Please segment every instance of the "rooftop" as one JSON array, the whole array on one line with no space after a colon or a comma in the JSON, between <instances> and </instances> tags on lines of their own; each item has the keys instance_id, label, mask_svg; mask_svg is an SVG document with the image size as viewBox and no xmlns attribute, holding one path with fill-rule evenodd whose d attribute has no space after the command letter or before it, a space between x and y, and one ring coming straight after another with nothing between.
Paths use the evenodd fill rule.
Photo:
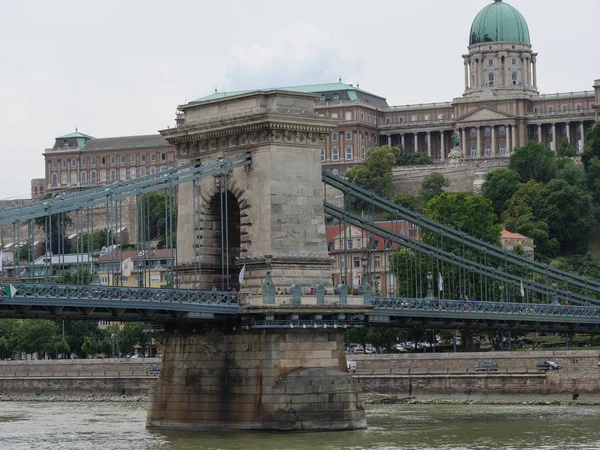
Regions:
<instances>
[{"instance_id":1,"label":"rooftop","mask_svg":"<svg viewBox=\"0 0 600 450\"><path fill-rule=\"evenodd\" d=\"M491 42L515 42L519 43L530 44L530 36L527 23L521 13L515 8L501 0L494 0L494 2L486 6L478 13L473 22L471 27L469 39L469 45Z\"/></svg>"}]
</instances>

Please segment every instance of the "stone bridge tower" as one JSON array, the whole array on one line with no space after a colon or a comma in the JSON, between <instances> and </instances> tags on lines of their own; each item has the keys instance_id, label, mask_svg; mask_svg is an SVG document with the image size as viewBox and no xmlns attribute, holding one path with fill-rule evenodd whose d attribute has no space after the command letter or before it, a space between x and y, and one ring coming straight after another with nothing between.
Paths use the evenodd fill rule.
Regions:
<instances>
[{"instance_id":1,"label":"stone bridge tower","mask_svg":"<svg viewBox=\"0 0 600 450\"><path fill-rule=\"evenodd\" d=\"M233 287L240 291L238 279L240 268L246 266L242 291L257 295L269 263L274 284L283 289L296 282L306 287L320 283L331 289L331 261L327 254L326 233L324 221L320 155L325 137L336 123L317 116L314 111L314 95L276 90L229 95L221 94L216 98L182 105L177 128L160 131L167 141L176 146L179 165L197 161L201 164L208 164L246 153L251 153L252 162L250 166L234 169L224 177L219 176L179 186L177 242L179 286L185 288L210 289L214 286L220 290Z\"/></svg>"}]
</instances>

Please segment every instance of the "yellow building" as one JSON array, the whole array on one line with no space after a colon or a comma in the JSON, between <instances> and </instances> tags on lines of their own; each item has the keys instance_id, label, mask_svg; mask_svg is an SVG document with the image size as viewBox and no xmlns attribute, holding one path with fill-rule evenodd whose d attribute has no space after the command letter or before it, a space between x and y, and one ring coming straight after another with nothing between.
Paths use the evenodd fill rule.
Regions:
<instances>
[{"instance_id":1,"label":"yellow building","mask_svg":"<svg viewBox=\"0 0 600 450\"><path fill-rule=\"evenodd\" d=\"M117 248L98 258L97 273L100 284L106 286L161 288L168 287L176 257L176 249L141 250L143 251L133 250L123 251Z\"/></svg>"}]
</instances>

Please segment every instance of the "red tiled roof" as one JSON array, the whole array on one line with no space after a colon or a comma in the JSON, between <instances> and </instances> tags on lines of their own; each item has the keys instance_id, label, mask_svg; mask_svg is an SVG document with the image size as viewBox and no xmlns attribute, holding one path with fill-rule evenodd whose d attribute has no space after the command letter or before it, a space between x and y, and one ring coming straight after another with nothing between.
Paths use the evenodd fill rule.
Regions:
<instances>
[{"instance_id":1,"label":"red tiled roof","mask_svg":"<svg viewBox=\"0 0 600 450\"><path fill-rule=\"evenodd\" d=\"M501 236L504 240L505 238L522 239L528 239L528 237L518 233L514 233L509 231L505 229L503 229L501 235Z\"/></svg>"}]
</instances>

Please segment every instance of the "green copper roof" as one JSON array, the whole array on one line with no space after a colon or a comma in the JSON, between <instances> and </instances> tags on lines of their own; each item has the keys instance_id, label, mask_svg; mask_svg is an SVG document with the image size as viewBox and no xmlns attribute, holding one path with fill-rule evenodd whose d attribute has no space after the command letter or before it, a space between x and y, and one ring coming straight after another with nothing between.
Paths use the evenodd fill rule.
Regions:
<instances>
[{"instance_id":1,"label":"green copper roof","mask_svg":"<svg viewBox=\"0 0 600 450\"><path fill-rule=\"evenodd\" d=\"M348 95L350 99L357 99L357 92L363 93L375 97L383 99L382 97L376 95L360 89L354 86L339 82L334 83L329 83L286 87L266 88L239 91L221 92L217 92L201 98L192 101L189 103L196 103L219 99L252 92L278 90L288 91L302 93L320 93L340 91L348 91Z\"/></svg>"},{"instance_id":2,"label":"green copper roof","mask_svg":"<svg viewBox=\"0 0 600 450\"><path fill-rule=\"evenodd\" d=\"M62 136L56 137L56 139L60 139L79 138L83 138L92 139L93 137L82 133L77 131L72 133L70 133Z\"/></svg>"},{"instance_id":3,"label":"green copper roof","mask_svg":"<svg viewBox=\"0 0 600 450\"><path fill-rule=\"evenodd\" d=\"M478 13L473 22L471 28L469 42L470 45L488 42L514 42L530 44L530 36L527 23L521 13L515 8L501 0L495 0L493 3L486 6Z\"/></svg>"}]
</instances>

